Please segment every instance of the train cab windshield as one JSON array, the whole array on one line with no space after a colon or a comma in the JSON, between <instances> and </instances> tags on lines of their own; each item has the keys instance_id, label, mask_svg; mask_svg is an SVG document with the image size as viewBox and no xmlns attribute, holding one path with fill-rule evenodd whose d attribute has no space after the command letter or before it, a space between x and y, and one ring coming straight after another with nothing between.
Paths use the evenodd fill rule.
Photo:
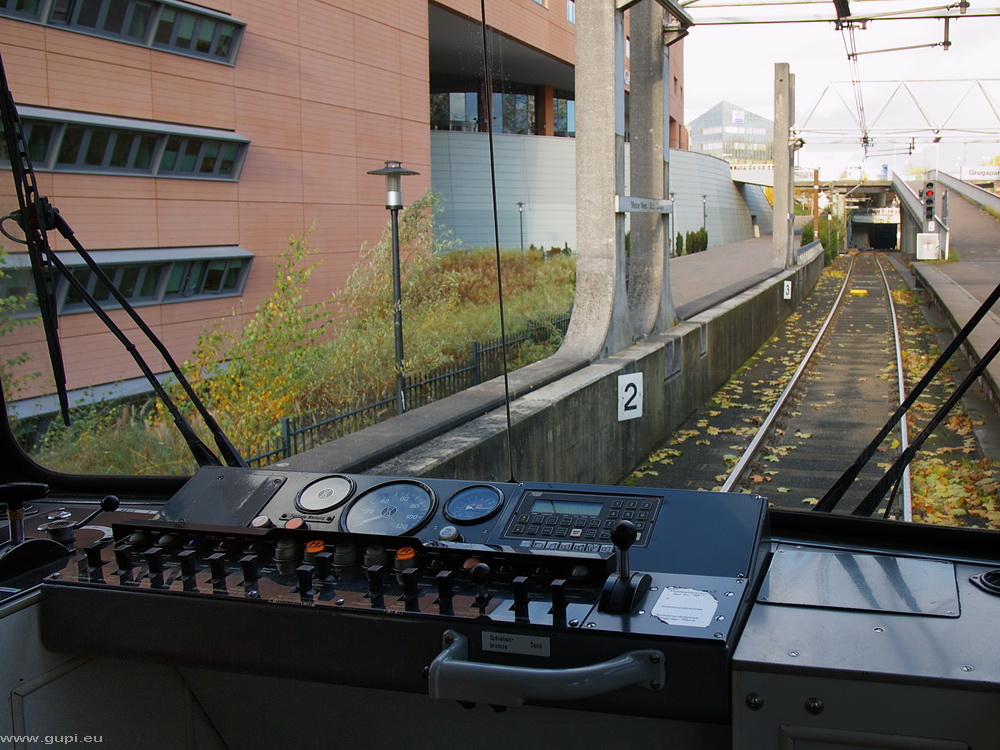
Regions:
<instances>
[{"instance_id":1,"label":"train cab windshield","mask_svg":"<svg viewBox=\"0 0 1000 750\"><path fill-rule=\"evenodd\" d=\"M1000 440L996 250L999 176L932 167L825 175L801 167L817 131L795 113L795 70L775 64L773 121L723 100L688 127L675 116L683 105L683 45L697 10L675 2L490 2L506 10L488 21L456 2L294 7L295 24L258 0L202 5L162 2L0 3L0 31L15 27L31 37L0 36L0 378L4 415L0 429L0 640L28 644L0 661L0 688L12 696L0 727L17 748L60 737L115 746L250 748L412 738L414 718L442 728L441 747L559 747L570 733L581 747L610 747L622 737L679 747L986 747L994 743L1000 663L991 633L1000 611ZM829 19L842 31L861 23L842 2Z\"/></svg>"}]
</instances>

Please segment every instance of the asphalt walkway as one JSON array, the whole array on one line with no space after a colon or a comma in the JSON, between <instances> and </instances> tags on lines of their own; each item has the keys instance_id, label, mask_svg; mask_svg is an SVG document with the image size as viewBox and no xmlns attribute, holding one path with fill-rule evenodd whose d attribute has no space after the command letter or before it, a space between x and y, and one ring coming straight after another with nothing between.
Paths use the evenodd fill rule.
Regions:
<instances>
[{"instance_id":1,"label":"asphalt walkway","mask_svg":"<svg viewBox=\"0 0 1000 750\"><path fill-rule=\"evenodd\" d=\"M914 263L914 270L921 282L935 298L956 331L963 327L1000 282L1000 221L953 193L950 202L950 258L946 261ZM1000 337L1000 305L995 305L970 336L967 343L972 359L977 362ZM1000 360L995 359L988 368L986 380L996 403L1000 403Z\"/></svg>"},{"instance_id":2,"label":"asphalt walkway","mask_svg":"<svg viewBox=\"0 0 1000 750\"><path fill-rule=\"evenodd\" d=\"M678 318L684 320L735 296L779 272L771 263L773 250L772 237L768 235L762 238L715 246L700 253L672 258L669 263L672 298Z\"/></svg>"}]
</instances>

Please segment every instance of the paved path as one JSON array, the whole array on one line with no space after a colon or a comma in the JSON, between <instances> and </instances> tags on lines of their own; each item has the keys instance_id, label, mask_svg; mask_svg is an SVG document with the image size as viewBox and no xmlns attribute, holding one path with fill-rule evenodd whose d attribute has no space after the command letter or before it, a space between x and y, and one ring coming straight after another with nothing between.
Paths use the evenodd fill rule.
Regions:
<instances>
[{"instance_id":1,"label":"paved path","mask_svg":"<svg viewBox=\"0 0 1000 750\"><path fill-rule=\"evenodd\" d=\"M672 258L669 264L672 297L678 318L684 320L737 295L747 289L776 274L780 271L770 265L773 251L771 235L761 238L711 247L704 252Z\"/></svg>"},{"instance_id":2,"label":"paved path","mask_svg":"<svg viewBox=\"0 0 1000 750\"><path fill-rule=\"evenodd\" d=\"M976 205L952 193L950 200L949 223L951 232L949 261L914 263L914 271L931 294L936 298L955 332L965 325L1000 282L1000 221L979 209ZM1000 304L997 304L970 335L966 344L975 363L1000 339ZM1000 358L996 358L988 367L983 382L994 413L1000 403Z\"/></svg>"}]
</instances>

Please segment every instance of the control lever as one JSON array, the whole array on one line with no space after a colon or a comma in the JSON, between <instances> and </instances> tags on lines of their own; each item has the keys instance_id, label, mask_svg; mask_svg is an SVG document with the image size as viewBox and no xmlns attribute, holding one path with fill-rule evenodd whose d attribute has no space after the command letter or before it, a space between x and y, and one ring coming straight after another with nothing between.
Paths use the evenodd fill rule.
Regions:
<instances>
[{"instance_id":1,"label":"control lever","mask_svg":"<svg viewBox=\"0 0 1000 750\"><path fill-rule=\"evenodd\" d=\"M610 575L605 583L598 607L599 612L613 615L632 614L650 587L652 578L649 574L629 571L628 550L638 538L638 532L632 521L622 520L615 524L611 532L611 540L617 549L619 566L617 572Z\"/></svg>"},{"instance_id":2,"label":"control lever","mask_svg":"<svg viewBox=\"0 0 1000 750\"><path fill-rule=\"evenodd\" d=\"M97 516L101 513L115 511L119 506L119 499L113 495L108 495L101 502L99 507L81 521L75 522L64 519L53 520L40 525L38 529L45 532L49 539L65 544L71 547L75 544L75 532L87 525Z\"/></svg>"}]
</instances>

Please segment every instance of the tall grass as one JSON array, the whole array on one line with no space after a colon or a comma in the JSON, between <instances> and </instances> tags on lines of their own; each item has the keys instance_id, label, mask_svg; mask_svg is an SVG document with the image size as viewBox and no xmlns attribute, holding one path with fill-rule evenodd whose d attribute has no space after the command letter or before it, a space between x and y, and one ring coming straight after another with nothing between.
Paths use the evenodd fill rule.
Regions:
<instances>
[{"instance_id":1,"label":"tall grass","mask_svg":"<svg viewBox=\"0 0 1000 750\"><path fill-rule=\"evenodd\" d=\"M236 446L258 445L279 434L281 417L374 400L392 390L395 381L391 247L388 228L378 243L364 249L345 287L330 298L309 304L308 284L322 254L308 244L308 236L293 237L276 264L273 292L246 322L238 323L236 314L204 330L185 368L187 376ZM491 250L453 250L449 243L434 239L435 199L429 194L401 214L400 225L405 372L418 374L449 365L468 355L470 341L500 336L496 254ZM37 444L37 457L42 463L72 471L133 474L189 473L194 468L178 434L160 404L139 406L93 406L78 410L72 427L52 426ZM512 332L530 320L563 313L571 307L575 283L575 259L565 254L546 259L540 252L502 252L501 258L507 329ZM539 344L525 349L515 367L550 354L558 343L557 337L551 345ZM190 419L207 444L204 426L191 414Z\"/></svg>"}]
</instances>

